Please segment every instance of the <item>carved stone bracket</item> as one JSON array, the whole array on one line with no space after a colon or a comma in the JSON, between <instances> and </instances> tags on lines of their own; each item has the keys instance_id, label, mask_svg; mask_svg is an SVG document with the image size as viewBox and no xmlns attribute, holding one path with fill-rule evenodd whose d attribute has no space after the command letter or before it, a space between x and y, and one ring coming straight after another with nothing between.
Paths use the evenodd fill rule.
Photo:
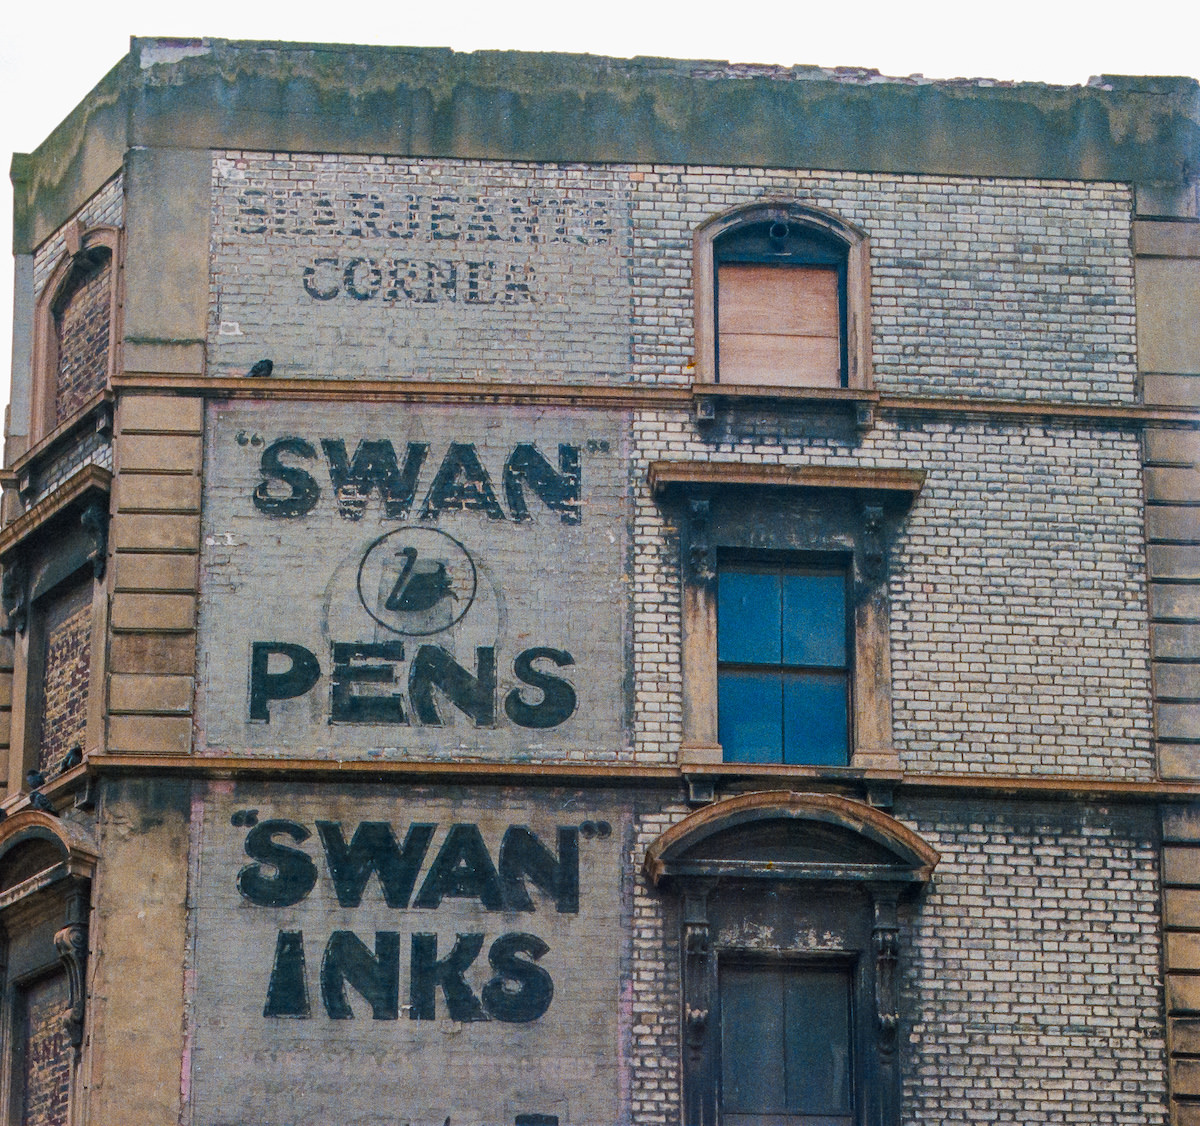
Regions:
<instances>
[{"instance_id":1,"label":"carved stone bracket","mask_svg":"<svg viewBox=\"0 0 1200 1126\"><path fill-rule=\"evenodd\" d=\"M864 505L863 512L861 548L862 552L861 565L865 578L872 583L878 583L886 576L886 554L884 544L884 518L882 505Z\"/></svg>"},{"instance_id":2,"label":"carved stone bracket","mask_svg":"<svg viewBox=\"0 0 1200 1126\"><path fill-rule=\"evenodd\" d=\"M0 586L0 601L7 617L7 632L24 634L27 626L28 612L27 599L28 579L26 567L23 561L17 559L7 565L4 570L2 582Z\"/></svg>"},{"instance_id":3,"label":"carved stone bracket","mask_svg":"<svg viewBox=\"0 0 1200 1126\"><path fill-rule=\"evenodd\" d=\"M711 1008L711 968L712 951L707 909L707 897L712 885L709 881L702 881L688 888L684 895L683 940L684 977L683 1018L685 1043L690 1053L698 1056L704 1049Z\"/></svg>"},{"instance_id":4,"label":"carved stone bracket","mask_svg":"<svg viewBox=\"0 0 1200 1126\"><path fill-rule=\"evenodd\" d=\"M86 1006L86 965L88 930L86 921L87 913L87 896L86 885L79 885L71 897L67 909L67 924L54 935L55 946L68 978L68 1004L61 1017L63 1028L77 1054L81 1050Z\"/></svg>"},{"instance_id":5,"label":"carved stone bracket","mask_svg":"<svg viewBox=\"0 0 1200 1126\"><path fill-rule=\"evenodd\" d=\"M876 1021L882 1044L887 1050L894 1047L899 1024L898 976L899 948L899 929L897 913L898 894L895 889L877 889L874 894L875 919L872 933L876 964L875 983Z\"/></svg>"},{"instance_id":6,"label":"carved stone bracket","mask_svg":"<svg viewBox=\"0 0 1200 1126\"><path fill-rule=\"evenodd\" d=\"M92 564L94 578L99 579L104 576L106 566L108 538L108 526L109 518L107 509L98 502L93 502L84 509L80 518L82 526L90 541L90 545L87 557Z\"/></svg>"},{"instance_id":7,"label":"carved stone bracket","mask_svg":"<svg viewBox=\"0 0 1200 1126\"><path fill-rule=\"evenodd\" d=\"M691 498L688 503L688 548L686 558L687 580L702 584L712 583L716 577L717 567L715 546L711 543L711 501L707 498Z\"/></svg>"}]
</instances>

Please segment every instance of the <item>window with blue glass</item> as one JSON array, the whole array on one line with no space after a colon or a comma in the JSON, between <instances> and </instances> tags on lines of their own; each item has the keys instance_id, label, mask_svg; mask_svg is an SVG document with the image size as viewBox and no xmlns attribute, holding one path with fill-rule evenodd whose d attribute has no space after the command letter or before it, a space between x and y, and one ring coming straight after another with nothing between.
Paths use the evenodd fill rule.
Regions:
<instances>
[{"instance_id":1,"label":"window with blue glass","mask_svg":"<svg viewBox=\"0 0 1200 1126\"><path fill-rule=\"evenodd\" d=\"M718 736L726 762L844 765L849 761L849 666L848 567L838 562L808 562L787 556L720 559L717 588Z\"/></svg>"}]
</instances>

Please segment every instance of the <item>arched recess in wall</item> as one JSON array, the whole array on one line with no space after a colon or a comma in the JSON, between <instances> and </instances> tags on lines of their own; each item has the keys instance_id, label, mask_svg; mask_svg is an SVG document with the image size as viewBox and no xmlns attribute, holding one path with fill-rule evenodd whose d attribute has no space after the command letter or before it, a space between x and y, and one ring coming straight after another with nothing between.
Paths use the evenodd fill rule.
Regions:
<instances>
[{"instance_id":1,"label":"arched recess in wall","mask_svg":"<svg viewBox=\"0 0 1200 1126\"><path fill-rule=\"evenodd\" d=\"M646 880L677 903L680 927L683 1120L695 1126L749 1126L786 1121L893 1126L899 1122L899 907L927 884L940 857L930 845L896 819L862 802L828 794L770 791L746 794L706 806L662 834L647 850L643 867Z\"/></svg>"},{"instance_id":2,"label":"arched recess in wall","mask_svg":"<svg viewBox=\"0 0 1200 1126\"><path fill-rule=\"evenodd\" d=\"M0 934L4 948L2 989L0 993L0 1058L6 1062L0 1073L0 1105L9 1121L25 1121L30 1107L52 1107L59 1121L71 1121L70 1109L76 1100L77 1075L84 1037L90 887L98 857L96 844L83 828L45 812L27 808L0 822Z\"/></svg>"},{"instance_id":3,"label":"arched recess in wall","mask_svg":"<svg viewBox=\"0 0 1200 1126\"><path fill-rule=\"evenodd\" d=\"M119 228L104 226L83 229L78 225L66 228L67 253L44 285L35 308L34 345L34 374L31 439L35 442L78 414L109 386L115 367L119 343L121 244Z\"/></svg>"},{"instance_id":4,"label":"arched recess in wall","mask_svg":"<svg viewBox=\"0 0 1200 1126\"><path fill-rule=\"evenodd\" d=\"M697 229L693 238L697 383L757 387L800 387L832 391L871 388L870 255L866 231L830 212L792 201L767 199L713 216Z\"/></svg>"}]
</instances>

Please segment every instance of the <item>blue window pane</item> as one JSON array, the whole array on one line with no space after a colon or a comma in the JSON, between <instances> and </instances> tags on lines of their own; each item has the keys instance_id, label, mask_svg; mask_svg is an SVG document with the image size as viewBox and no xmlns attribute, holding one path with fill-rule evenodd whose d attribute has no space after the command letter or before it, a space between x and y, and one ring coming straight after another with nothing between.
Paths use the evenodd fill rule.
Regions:
<instances>
[{"instance_id":1,"label":"blue window pane","mask_svg":"<svg viewBox=\"0 0 1200 1126\"><path fill-rule=\"evenodd\" d=\"M784 762L794 764L827 765L845 765L848 761L848 716L846 675L841 673L809 673L789 676L783 686Z\"/></svg>"},{"instance_id":2,"label":"blue window pane","mask_svg":"<svg viewBox=\"0 0 1200 1126\"><path fill-rule=\"evenodd\" d=\"M718 579L718 659L723 662L779 664L780 660L781 581L778 573L760 573L722 570Z\"/></svg>"},{"instance_id":3,"label":"blue window pane","mask_svg":"<svg viewBox=\"0 0 1200 1126\"><path fill-rule=\"evenodd\" d=\"M726 762L782 762L783 684L778 674L720 673L718 677L718 736Z\"/></svg>"},{"instance_id":4,"label":"blue window pane","mask_svg":"<svg viewBox=\"0 0 1200 1126\"><path fill-rule=\"evenodd\" d=\"M784 663L800 665L846 667L846 628L845 577L841 574L786 574L782 575L782 647Z\"/></svg>"}]
</instances>

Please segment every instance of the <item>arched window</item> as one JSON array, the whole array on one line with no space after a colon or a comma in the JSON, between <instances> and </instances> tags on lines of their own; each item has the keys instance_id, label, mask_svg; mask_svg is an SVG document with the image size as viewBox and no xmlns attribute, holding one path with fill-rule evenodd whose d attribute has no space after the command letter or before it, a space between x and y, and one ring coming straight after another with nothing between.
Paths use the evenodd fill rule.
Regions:
<instances>
[{"instance_id":1,"label":"arched window","mask_svg":"<svg viewBox=\"0 0 1200 1126\"><path fill-rule=\"evenodd\" d=\"M911 830L876 808L836 795L777 791L746 794L706 806L666 831L648 848L643 867L648 883L675 896L679 905L683 1044L683 1121L692 1126L897 1126L899 1119L899 903L929 881L939 854Z\"/></svg>"},{"instance_id":2,"label":"arched window","mask_svg":"<svg viewBox=\"0 0 1200 1126\"><path fill-rule=\"evenodd\" d=\"M698 230L695 243L697 382L752 387L806 387L830 390L869 388L870 382L867 272L870 260L866 238L858 228L822 211L794 203L772 202L741 208L712 219Z\"/></svg>"},{"instance_id":3,"label":"arched window","mask_svg":"<svg viewBox=\"0 0 1200 1126\"><path fill-rule=\"evenodd\" d=\"M44 287L37 306L35 334L35 375L32 436L35 441L74 417L107 386L113 370L117 343L119 235L117 228L99 227L84 231L69 227L68 253Z\"/></svg>"},{"instance_id":4,"label":"arched window","mask_svg":"<svg viewBox=\"0 0 1200 1126\"><path fill-rule=\"evenodd\" d=\"M84 1032L90 883L97 859L97 847L82 829L45 812L25 808L0 824L0 932L5 937L0 986L0 1051L6 1064L0 1076L0 1097L4 1104L3 1122L70 1122Z\"/></svg>"}]
</instances>

